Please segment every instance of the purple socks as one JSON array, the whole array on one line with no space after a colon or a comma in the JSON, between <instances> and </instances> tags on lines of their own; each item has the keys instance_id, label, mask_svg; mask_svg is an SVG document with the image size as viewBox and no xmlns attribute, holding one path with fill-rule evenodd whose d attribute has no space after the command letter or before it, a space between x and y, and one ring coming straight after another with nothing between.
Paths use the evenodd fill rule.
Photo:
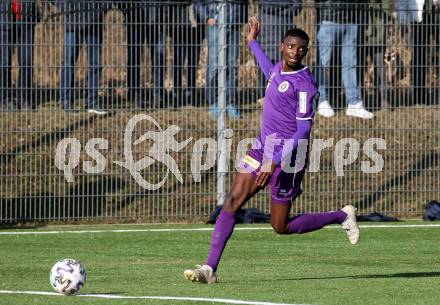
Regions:
<instances>
[{"instance_id":1,"label":"purple socks","mask_svg":"<svg viewBox=\"0 0 440 305\"><path fill-rule=\"evenodd\" d=\"M235 226L236 217L236 213L221 210L220 214L216 222L214 230L212 235L209 254L206 264L212 267L215 272L218 265L226 244L231 236ZM300 215L296 217L288 223L288 229L287 233L291 234L295 233L300 234L317 230L327 225L332 224L341 223L346 219L347 214L341 210L340 211L321 213Z\"/></svg>"},{"instance_id":2,"label":"purple socks","mask_svg":"<svg viewBox=\"0 0 440 305\"><path fill-rule=\"evenodd\" d=\"M347 214L341 210L337 210L339 211L321 213L309 214L301 215L296 217L288 223L288 229L287 234L291 234L295 233L300 234L309 232L314 231L320 229L325 226L331 224L340 224L347 218Z\"/></svg>"},{"instance_id":3,"label":"purple socks","mask_svg":"<svg viewBox=\"0 0 440 305\"><path fill-rule=\"evenodd\" d=\"M214 230L212 236L211 241L211 245L209 255L206 264L212 267L213 270L216 271L218 265L222 254L227 242L229 239L234 229L236 217L236 213L221 210L220 214L216 222Z\"/></svg>"}]
</instances>

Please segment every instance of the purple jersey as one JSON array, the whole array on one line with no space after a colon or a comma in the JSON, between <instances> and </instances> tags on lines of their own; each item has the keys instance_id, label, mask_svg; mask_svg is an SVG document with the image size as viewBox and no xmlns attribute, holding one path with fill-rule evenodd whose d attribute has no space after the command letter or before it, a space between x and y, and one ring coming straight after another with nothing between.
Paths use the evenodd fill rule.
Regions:
<instances>
[{"instance_id":1,"label":"purple jersey","mask_svg":"<svg viewBox=\"0 0 440 305\"><path fill-rule=\"evenodd\" d=\"M257 60L262 71L268 80L262 117L262 124L260 132L259 140L264 147L266 143L266 138L271 135L275 135L276 139L281 140L280 144L276 145L274 140L274 154L281 150L285 140L291 139L294 134L297 130L297 120L312 120L314 116L314 108L319 98L318 88L315 80L308 67L305 67L297 71L287 72L282 72L282 62L279 62L275 65L272 64L256 41L251 41L249 45Z\"/></svg>"},{"instance_id":2,"label":"purple jersey","mask_svg":"<svg viewBox=\"0 0 440 305\"><path fill-rule=\"evenodd\" d=\"M282 66L282 62L278 62L270 71L269 82L266 90L265 99L262 117L262 124L259 139L264 147L267 136L275 134L277 140L282 140L281 144L275 145L274 153L278 152L282 148L283 140L291 139L297 128L297 120L312 120L314 116L314 105L319 97L317 86L315 81L308 67L305 67L300 70L291 72L284 72L281 70Z\"/></svg>"},{"instance_id":3,"label":"purple jersey","mask_svg":"<svg viewBox=\"0 0 440 305\"><path fill-rule=\"evenodd\" d=\"M289 204L302 193L300 185L306 169L302 167L298 172L284 172L279 164L284 141L292 139L298 141L298 137L304 129L304 124L297 125L297 120L312 120L314 115L314 106L319 96L316 83L309 69L305 67L297 71L287 72L282 71L282 61L273 66L256 41L252 41L249 45L256 57L262 71L268 80L262 117L262 125L259 138L262 147L255 147L241 160L239 169L257 176L262 169L264 159L272 159L277 165L269 181L272 195L272 203L283 204ZM295 148L290 158L286 160L291 166L295 166L296 154ZM271 145L274 149L271 156L265 155L270 153L265 145ZM306 135L302 135L308 137L309 128Z\"/></svg>"}]
</instances>

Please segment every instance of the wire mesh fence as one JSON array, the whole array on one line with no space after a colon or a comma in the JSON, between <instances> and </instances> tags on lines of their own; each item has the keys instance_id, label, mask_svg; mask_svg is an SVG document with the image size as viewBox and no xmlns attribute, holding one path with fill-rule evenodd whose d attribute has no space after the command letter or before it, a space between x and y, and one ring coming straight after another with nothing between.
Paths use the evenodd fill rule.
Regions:
<instances>
[{"instance_id":1,"label":"wire mesh fence","mask_svg":"<svg viewBox=\"0 0 440 305\"><path fill-rule=\"evenodd\" d=\"M437 2L428 0L421 7L417 1L373 1L358 3L343 1L60 1L0 1L0 105L0 223L63 221L168 221L205 219L223 199L229 189L238 161L250 147L251 140L258 135L267 82L260 71L246 42L247 22L250 16L258 16L261 23L259 41L272 62L280 60L279 46L287 29L295 27L303 28L310 36L309 50L305 61L317 79L321 96L314 122L310 146L312 159L302 185L303 195L293 203L293 213L312 212L337 209L347 204L355 204L361 213L378 212L403 217L420 217L427 200L440 200L440 180L439 33L440 23ZM257 195L246 205L269 211L270 194L266 189ZM370 119L345 114L353 107L360 107ZM322 101L331 106L334 116L322 109Z\"/></svg>"}]
</instances>

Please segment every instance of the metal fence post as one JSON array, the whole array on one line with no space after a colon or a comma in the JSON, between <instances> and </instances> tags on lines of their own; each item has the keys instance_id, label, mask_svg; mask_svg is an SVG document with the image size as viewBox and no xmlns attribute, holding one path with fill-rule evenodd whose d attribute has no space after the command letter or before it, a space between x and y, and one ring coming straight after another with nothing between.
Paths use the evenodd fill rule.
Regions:
<instances>
[{"instance_id":1,"label":"metal fence post","mask_svg":"<svg viewBox=\"0 0 440 305\"><path fill-rule=\"evenodd\" d=\"M219 4L219 15L218 19L219 35L219 39L217 47L219 48L218 67L218 106L220 111L217 123L218 134L217 141L218 145L217 154L218 167L217 168L217 205L221 205L223 203L226 193L225 183L227 170L227 158L225 146L226 114L226 39L226 15L225 13L227 1L223 0Z\"/></svg>"}]
</instances>

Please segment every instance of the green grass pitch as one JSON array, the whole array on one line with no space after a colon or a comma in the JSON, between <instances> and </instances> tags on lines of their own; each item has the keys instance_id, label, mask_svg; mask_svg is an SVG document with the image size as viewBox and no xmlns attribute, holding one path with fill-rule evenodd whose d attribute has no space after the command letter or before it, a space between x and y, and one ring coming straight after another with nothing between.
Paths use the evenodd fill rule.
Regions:
<instances>
[{"instance_id":1,"label":"green grass pitch","mask_svg":"<svg viewBox=\"0 0 440 305\"><path fill-rule=\"evenodd\" d=\"M238 301L245 301L254 304L273 303L331 305L386 305L391 304L406 305L434 305L440 302L440 227L398 227L409 222L401 222L390 228L362 227L360 244L352 247L341 228L333 227L302 235L278 236L266 225L243 225L236 228L247 228L251 230L236 230L226 249L218 270L219 284L207 285L187 282L183 276L183 270L206 260L211 232L188 230L194 228L211 228L207 226L195 225L79 226L13 230L0 230L0 304L152 304L226 304ZM81 260L87 271L87 283L80 293L91 296L67 296L3 293L7 291L22 291L53 292L49 282L49 272L52 265L61 258L73 258ZM186 297L203 298L207 300L179 300L129 299L140 296ZM100 232L50 234L38 235L28 233L39 231L54 231L58 230L96 230ZM117 299L97 298L101 293L121 297ZM147 229L177 229L177 231L141 231ZM5 235L6 232L27 232L27 235ZM227 299L232 301L216 302L211 299ZM114 232L110 230L127 230L127 232ZM410 222L410 224L426 224L421 222Z\"/></svg>"}]
</instances>

